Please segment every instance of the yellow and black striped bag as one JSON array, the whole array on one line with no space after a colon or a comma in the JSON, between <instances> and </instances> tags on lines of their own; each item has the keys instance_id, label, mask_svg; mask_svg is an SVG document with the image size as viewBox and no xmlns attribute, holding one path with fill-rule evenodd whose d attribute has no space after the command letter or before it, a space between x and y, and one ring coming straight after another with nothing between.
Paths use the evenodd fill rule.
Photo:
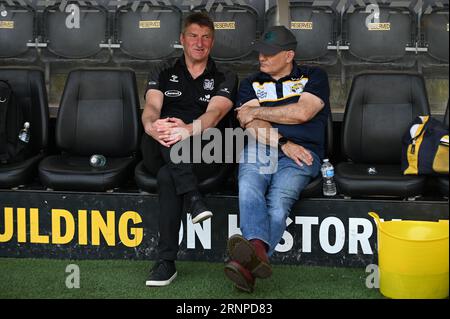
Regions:
<instances>
[{"instance_id":1,"label":"yellow and black striped bag","mask_svg":"<svg viewBox=\"0 0 450 319\"><path fill-rule=\"evenodd\" d=\"M404 175L434 175L449 174L449 130L448 126L429 116L420 116L415 119L409 129L404 135L402 143L402 171Z\"/></svg>"}]
</instances>

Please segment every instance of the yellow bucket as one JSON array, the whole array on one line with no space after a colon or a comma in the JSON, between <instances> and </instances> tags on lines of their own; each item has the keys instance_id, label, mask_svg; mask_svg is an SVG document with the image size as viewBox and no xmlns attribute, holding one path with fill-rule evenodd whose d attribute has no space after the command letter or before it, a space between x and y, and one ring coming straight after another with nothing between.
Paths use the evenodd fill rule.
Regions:
<instances>
[{"instance_id":1,"label":"yellow bucket","mask_svg":"<svg viewBox=\"0 0 450 319\"><path fill-rule=\"evenodd\" d=\"M372 212L368 214L374 218L378 228L378 251L380 283L380 292L386 297L398 299L442 299L449 296L449 220L444 220L437 222L413 221L394 221L382 222L377 214Z\"/></svg>"}]
</instances>

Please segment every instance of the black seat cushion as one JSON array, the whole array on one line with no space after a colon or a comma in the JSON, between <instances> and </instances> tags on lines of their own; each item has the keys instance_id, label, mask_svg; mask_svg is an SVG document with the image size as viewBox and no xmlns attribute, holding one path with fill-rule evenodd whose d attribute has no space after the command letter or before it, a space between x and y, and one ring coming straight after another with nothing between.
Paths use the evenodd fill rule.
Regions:
<instances>
[{"instance_id":1,"label":"black seat cushion","mask_svg":"<svg viewBox=\"0 0 450 319\"><path fill-rule=\"evenodd\" d=\"M199 190L204 193L209 193L216 190L221 187L232 173L233 169L233 164L223 164L220 168L215 175L203 180L199 180ZM135 179L136 183L140 189L150 193L157 193L158 186L157 183L157 178L150 173L145 167L143 162L140 162L135 169Z\"/></svg>"},{"instance_id":2,"label":"black seat cushion","mask_svg":"<svg viewBox=\"0 0 450 319\"><path fill-rule=\"evenodd\" d=\"M437 8L430 14L424 14L422 21L423 38L424 38L426 45L427 49L427 54L433 58L443 63L449 64L449 46L448 31L447 26L449 22L449 13L448 2L447 4L447 8Z\"/></svg>"},{"instance_id":3,"label":"black seat cushion","mask_svg":"<svg viewBox=\"0 0 450 319\"><path fill-rule=\"evenodd\" d=\"M30 122L30 140L29 142L34 153L38 153L47 146L48 138L48 127L49 115L47 93L45 85L44 74L42 70L34 68L0 68L0 79L8 81L13 89L16 98L16 102L22 110L24 115L24 121Z\"/></svg>"},{"instance_id":4,"label":"black seat cushion","mask_svg":"<svg viewBox=\"0 0 450 319\"><path fill-rule=\"evenodd\" d=\"M34 61L37 55L26 45L30 42L33 42L36 36L36 32L35 28L36 22L36 12L29 6L23 2L23 5L17 6L11 6L3 1L2 2L2 13L0 16L0 37L1 46L0 47L0 59L6 59L21 60L20 57L24 60Z\"/></svg>"},{"instance_id":5,"label":"black seat cushion","mask_svg":"<svg viewBox=\"0 0 450 319\"><path fill-rule=\"evenodd\" d=\"M0 164L0 188L7 188L15 187L26 184L32 180L37 176L37 165L46 149L48 141L48 121L49 117L48 102L43 71L35 68L15 68L9 67L0 69L0 79L8 81L12 87L16 97L16 101L23 112L25 122L30 122L30 138L29 145L31 153L30 157L26 160L22 162L13 164Z\"/></svg>"},{"instance_id":6,"label":"black seat cushion","mask_svg":"<svg viewBox=\"0 0 450 319\"><path fill-rule=\"evenodd\" d=\"M214 5L211 9L209 13L215 24L215 43L211 53L212 57L218 60L236 60L244 58L253 52L252 44L255 42L257 34L258 14L254 8L247 6L243 6L236 4L231 6L224 4L220 10L216 7L219 5ZM198 7L193 10L202 10L202 7Z\"/></svg>"},{"instance_id":7,"label":"black seat cushion","mask_svg":"<svg viewBox=\"0 0 450 319\"><path fill-rule=\"evenodd\" d=\"M406 47L412 45L411 38L414 34L415 20L414 14L407 9L401 8L394 8L388 5L379 4L379 22L384 24L388 23L388 27L380 31L374 31L373 27L378 28L377 24L371 26L367 24L367 19L370 18L370 13L365 6L357 6L356 10L350 11L343 16L343 33L345 40L349 45L349 50L343 54L343 60L344 64L355 63L359 61L371 63L385 63L394 62L398 64L403 64L407 62L408 67L415 61L411 58L407 59L409 61L403 61L407 54Z\"/></svg>"},{"instance_id":8,"label":"black seat cushion","mask_svg":"<svg viewBox=\"0 0 450 319\"><path fill-rule=\"evenodd\" d=\"M116 12L117 34L117 39L120 44L120 50L130 58L134 59L157 60L171 56L176 50L174 46L179 40L179 36L181 28L182 12L178 8L171 6L154 6L149 3L143 3L136 7L130 3L129 5L119 7ZM158 22L158 27L153 27L149 24ZM118 55L116 51L114 58ZM147 7L146 11L142 10Z\"/></svg>"},{"instance_id":9,"label":"black seat cushion","mask_svg":"<svg viewBox=\"0 0 450 319\"><path fill-rule=\"evenodd\" d=\"M86 156L94 154L101 154L112 157L125 157L138 150L140 136L139 103L135 74L132 70L121 70L107 69L101 70L75 70L69 74L62 97L56 125L56 141L59 148L67 153Z\"/></svg>"},{"instance_id":10,"label":"black seat cushion","mask_svg":"<svg viewBox=\"0 0 450 319\"><path fill-rule=\"evenodd\" d=\"M438 185L440 193L445 196L448 197L449 193L449 180L448 176L444 177L439 177L438 180Z\"/></svg>"},{"instance_id":11,"label":"black seat cushion","mask_svg":"<svg viewBox=\"0 0 450 319\"><path fill-rule=\"evenodd\" d=\"M388 196L406 198L421 195L426 178L421 176L404 176L399 165L391 165L379 164L375 165L369 164L339 163L336 168L336 180L338 184L339 192L347 195L356 196ZM371 175L367 172L371 168L375 168L378 174Z\"/></svg>"},{"instance_id":12,"label":"black seat cushion","mask_svg":"<svg viewBox=\"0 0 450 319\"><path fill-rule=\"evenodd\" d=\"M44 41L48 44L41 57L45 60L56 60L60 58L74 59L95 58L104 61L108 59L109 53L99 45L108 42L109 32L108 12L105 8L87 3L77 3L79 12L79 25L68 25L69 20L67 19L68 13L59 11L59 4L52 6L46 6L42 14L42 28Z\"/></svg>"},{"instance_id":13,"label":"black seat cushion","mask_svg":"<svg viewBox=\"0 0 450 319\"><path fill-rule=\"evenodd\" d=\"M297 39L296 60L305 61L315 61L322 62L322 59L329 53L328 46L335 44L336 22L336 15L331 8L325 6L321 7L317 6L312 6L311 3L290 3L291 30ZM267 28L277 24L277 8L273 7L267 12L266 19ZM308 45L303 45L308 42Z\"/></svg>"},{"instance_id":14,"label":"black seat cushion","mask_svg":"<svg viewBox=\"0 0 450 319\"><path fill-rule=\"evenodd\" d=\"M40 162L39 169L40 178L43 184L54 190L83 191L97 191L101 192L113 189L126 182L137 162L136 158L131 156L129 157L108 158L105 166L101 168L94 168L89 165L89 157L68 156L62 155L55 156L49 156Z\"/></svg>"},{"instance_id":15,"label":"black seat cushion","mask_svg":"<svg viewBox=\"0 0 450 319\"><path fill-rule=\"evenodd\" d=\"M53 156L44 160L39 167L39 173L43 184L49 188L60 190L103 191L119 187L126 179L128 174L132 173L131 165L136 164L135 154L138 150L140 133L139 106L135 74L130 70L108 69L86 69L72 71L69 75L64 89L56 125L56 141L59 148L65 156ZM89 167L89 157L94 154L101 154L107 157L108 163L104 169L96 170Z\"/></svg>"},{"instance_id":16,"label":"black seat cushion","mask_svg":"<svg viewBox=\"0 0 450 319\"><path fill-rule=\"evenodd\" d=\"M424 185L425 179L421 177L403 177L400 168L402 144L402 138L415 117L429 114L429 108L427 94L423 77L417 74L393 72L379 72L357 75L353 81L344 116L343 141L343 150L348 162L337 166L336 175L339 192L349 196L371 195L411 197L420 195ZM374 166L379 171L376 176L368 175L367 168Z\"/></svg>"},{"instance_id":17,"label":"black seat cushion","mask_svg":"<svg viewBox=\"0 0 450 319\"><path fill-rule=\"evenodd\" d=\"M24 185L32 181L37 175L37 170L39 162L44 158L44 154L42 153L29 158L22 162L12 164L8 164L0 165L0 188L11 188Z\"/></svg>"}]
</instances>

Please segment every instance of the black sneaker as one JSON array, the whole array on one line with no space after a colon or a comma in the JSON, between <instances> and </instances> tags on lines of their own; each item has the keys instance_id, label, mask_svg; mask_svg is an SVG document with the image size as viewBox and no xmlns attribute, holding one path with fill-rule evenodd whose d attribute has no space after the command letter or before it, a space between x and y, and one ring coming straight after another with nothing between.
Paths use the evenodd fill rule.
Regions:
<instances>
[{"instance_id":1,"label":"black sneaker","mask_svg":"<svg viewBox=\"0 0 450 319\"><path fill-rule=\"evenodd\" d=\"M212 217L213 213L207 208L201 196L197 195L196 196L192 196L190 199L190 207L189 211L191 215L193 225L204 221Z\"/></svg>"},{"instance_id":2,"label":"black sneaker","mask_svg":"<svg viewBox=\"0 0 450 319\"><path fill-rule=\"evenodd\" d=\"M175 266L175 262L162 260L157 262L156 262L151 271L149 278L146 282L146 286L156 287L160 287L167 286L177 277L177 274Z\"/></svg>"}]
</instances>

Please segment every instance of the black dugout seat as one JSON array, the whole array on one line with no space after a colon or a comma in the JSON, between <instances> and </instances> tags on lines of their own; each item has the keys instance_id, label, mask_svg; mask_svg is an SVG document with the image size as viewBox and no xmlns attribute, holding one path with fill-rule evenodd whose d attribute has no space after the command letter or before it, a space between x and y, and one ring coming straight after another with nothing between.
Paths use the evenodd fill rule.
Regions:
<instances>
[{"instance_id":1,"label":"black dugout seat","mask_svg":"<svg viewBox=\"0 0 450 319\"><path fill-rule=\"evenodd\" d=\"M47 95L45 87L44 75L42 71L37 69L15 68L0 68L0 79L8 81L11 85L17 98L18 105L22 108L24 116L24 121L30 122L30 134L31 156L22 162L7 164L0 164L0 188L11 188L26 184L33 180L37 175L37 169L39 161L44 157L44 153L48 142L48 121L49 115Z\"/></svg>"},{"instance_id":2,"label":"black dugout seat","mask_svg":"<svg viewBox=\"0 0 450 319\"><path fill-rule=\"evenodd\" d=\"M448 67L449 61L449 9L448 4L444 7L436 7L429 13L425 12L421 19L421 39L422 41L421 46L426 48L427 52L421 55L421 61L424 66L441 65L446 64Z\"/></svg>"},{"instance_id":3,"label":"black dugout seat","mask_svg":"<svg viewBox=\"0 0 450 319\"><path fill-rule=\"evenodd\" d=\"M308 184L301 193L301 198L321 197L323 192L322 187L322 176L320 172L319 175ZM332 115L330 111L326 131L326 137L325 158L331 157L333 150L333 126Z\"/></svg>"},{"instance_id":4,"label":"black dugout seat","mask_svg":"<svg viewBox=\"0 0 450 319\"><path fill-rule=\"evenodd\" d=\"M42 59L45 61L54 61L70 59L76 59L91 60L101 62L105 62L109 60L110 54L102 45L108 44L110 37L110 31L107 11L104 7L97 5L93 5L86 2L69 1L65 4L58 3L53 6L47 6L43 12L43 40L47 46L43 52Z\"/></svg>"},{"instance_id":5,"label":"black dugout seat","mask_svg":"<svg viewBox=\"0 0 450 319\"><path fill-rule=\"evenodd\" d=\"M215 175L199 181L199 190L205 194L214 191L218 190L227 180L233 172L235 168L236 164L226 164L220 165L220 167ZM150 173L145 167L143 160L136 166L135 171L135 179L136 183L140 190L150 193L157 193L157 178ZM223 128L231 128L235 127L234 115L231 111L219 124L218 127ZM231 159L226 159L226 163L232 161ZM225 150L224 150L223 154L227 154ZM235 156L234 152L232 156ZM225 146L225 143L222 144Z\"/></svg>"},{"instance_id":6,"label":"black dugout seat","mask_svg":"<svg viewBox=\"0 0 450 319\"><path fill-rule=\"evenodd\" d=\"M179 44L179 40L181 29L182 12L179 8L172 6L153 6L150 1L147 2L141 2L139 6L131 5L120 7L115 14L115 28L117 37L116 41L120 46L120 50L124 56L122 56L116 52L114 56L114 60L127 59L156 60L171 57L176 51L175 44Z\"/></svg>"},{"instance_id":7,"label":"black dugout seat","mask_svg":"<svg viewBox=\"0 0 450 319\"><path fill-rule=\"evenodd\" d=\"M336 179L339 192L348 197L367 196L386 196L408 198L421 195L425 180L424 176L403 176L400 166L402 145L401 140L415 116L430 114L427 94L423 77L417 74L393 73L379 73L360 74L354 78L345 111L342 142L344 155L349 161L341 163L336 166ZM374 168L376 172L369 173L370 168Z\"/></svg>"},{"instance_id":8,"label":"black dugout seat","mask_svg":"<svg viewBox=\"0 0 450 319\"><path fill-rule=\"evenodd\" d=\"M37 57L36 50L31 48L29 45L35 42L36 36L36 13L33 8L25 4L22 6L17 5L11 6L7 3L3 3L0 7L0 59L16 60L21 61L34 61Z\"/></svg>"},{"instance_id":9,"label":"black dugout seat","mask_svg":"<svg viewBox=\"0 0 450 319\"><path fill-rule=\"evenodd\" d=\"M207 11L214 22L215 28L215 39L214 46L211 52L211 56L217 60L221 61L234 60L238 60L246 57L253 52L253 44L256 40L258 20L258 14L255 9L249 6L240 5L236 4L232 6L227 5L225 1L219 1L219 4L214 4L211 8L205 6L194 8L194 11Z\"/></svg>"},{"instance_id":10,"label":"black dugout seat","mask_svg":"<svg viewBox=\"0 0 450 319\"><path fill-rule=\"evenodd\" d=\"M206 179L199 181L199 189L201 192L206 194L219 189L232 174L233 166L226 164L221 166L216 175L210 177ZM140 190L150 193L157 193L158 186L156 177L151 175L145 167L143 162L141 162L136 166L135 173L135 179L136 183Z\"/></svg>"},{"instance_id":11,"label":"black dugout seat","mask_svg":"<svg viewBox=\"0 0 450 319\"><path fill-rule=\"evenodd\" d=\"M243 2L256 10L258 17L257 31L262 34L264 30L264 21L266 9L266 1L256 0L244 0Z\"/></svg>"},{"instance_id":12,"label":"black dugout seat","mask_svg":"<svg viewBox=\"0 0 450 319\"><path fill-rule=\"evenodd\" d=\"M137 161L135 154L138 149L140 133L139 115L139 100L137 94L136 80L134 72L130 70L86 69L70 72L63 93L56 124L56 144L63 153L59 155L47 157L40 163L39 172L42 183L48 188L57 190L94 191L104 191L111 190L120 186L129 178ZM89 163L89 157L94 154L100 154L105 156L107 160L106 166L99 168L92 168Z\"/></svg>"},{"instance_id":13,"label":"black dugout seat","mask_svg":"<svg viewBox=\"0 0 450 319\"><path fill-rule=\"evenodd\" d=\"M342 41L344 46L348 46L348 51L342 51L342 61L345 65L374 64L383 63L406 66L413 66L415 62L415 54L407 51L415 49L417 33L416 31L417 23L416 15L407 8L395 7L396 3L405 3L392 1L392 4L386 3L376 5L370 4L363 6L356 5L354 10L347 11L343 16L342 29ZM376 15L379 10L379 20L376 19Z\"/></svg>"},{"instance_id":14,"label":"black dugout seat","mask_svg":"<svg viewBox=\"0 0 450 319\"><path fill-rule=\"evenodd\" d=\"M329 46L336 46L336 39L338 30L337 17L336 13L329 7L313 5L313 2L296 2L290 4L290 15L289 28L293 33L297 39L298 43L296 50L296 60L312 62L323 64L334 64L338 61L336 51L330 51ZM277 6L270 8L266 15L266 29L275 25Z\"/></svg>"}]
</instances>

